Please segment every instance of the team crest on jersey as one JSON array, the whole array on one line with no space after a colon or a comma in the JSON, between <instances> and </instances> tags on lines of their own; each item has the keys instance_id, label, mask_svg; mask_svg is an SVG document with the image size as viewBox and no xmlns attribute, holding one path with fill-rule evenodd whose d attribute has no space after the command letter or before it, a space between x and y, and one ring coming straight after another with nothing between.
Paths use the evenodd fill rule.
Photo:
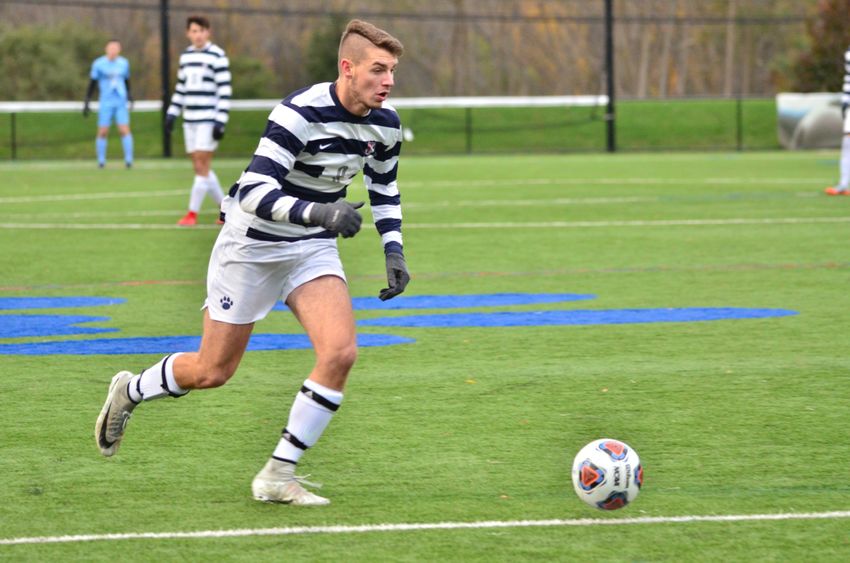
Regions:
<instances>
[{"instance_id":1,"label":"team crest on jersey","mask_svg":"<svg viewBox=\"0 0 850 563\"><path fill-rule=\"evenodd\" d=\"M364 150L364 155L367 156L374 154L376 146L377 141L367 141L366 146Z\"/></svg>"}]
</instances>

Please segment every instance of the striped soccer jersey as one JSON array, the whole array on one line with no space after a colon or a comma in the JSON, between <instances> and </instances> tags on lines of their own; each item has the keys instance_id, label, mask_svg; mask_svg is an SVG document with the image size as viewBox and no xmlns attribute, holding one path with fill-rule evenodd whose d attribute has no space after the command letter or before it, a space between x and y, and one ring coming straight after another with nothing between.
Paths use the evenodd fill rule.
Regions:
<instances>
[{"instance_id":1,"label":"striped soccer jersey","mask_svg":"<svg viewBox=\"0 0 850 563\"><path fill-rule=\"evenodd\" d=\"M385 252L402 250L400 198L396 178L402 137L400 120L395 110L387 105L380 109L374 109L364 116L353 115L341 105L333 83L320 83L293 93L276 106L269 116L266 128L250 163L230 192L231 201L226 202L226 222L244 230L249 237L261 240L288 242L314 238L332 238L336 235L318 226L307 226L305 217L312 202L329 203L345 197L347 186L362 169L376 227L382 239Z\"/></svg>"},{"instance_id":2,"label":"striped soccer jersey","mask_svg":"<svg viewBox=\"0 0 850 563\"><path fill-rule=\"evenodd\" d=\"M184 123L217 122L225 124L228 120L232 90L228 58L223 50L215 44L207 43L204 47L197 49L191 45L180 55L176 87L167 113L179 117L182 109Z\"/></svg>"},{"instance_id":3,"label":"striped soccer jersey","mask_svg":"<svg viewBox=\"0 0 850 563\"><path fill-rule=\"evenodd\" d=\"M843 81L842 98L842 105L850 105L850 47L845 52L844 56L845 68L845 73Z\"/></svg>"}]
</instances>

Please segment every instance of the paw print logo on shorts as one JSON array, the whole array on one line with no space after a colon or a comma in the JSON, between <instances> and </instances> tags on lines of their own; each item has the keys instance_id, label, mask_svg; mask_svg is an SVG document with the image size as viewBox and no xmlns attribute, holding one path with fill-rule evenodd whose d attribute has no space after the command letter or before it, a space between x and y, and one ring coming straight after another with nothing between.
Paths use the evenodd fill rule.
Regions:
<instances>
[{"instance_id":1,"label":"paw print logo on shorts","mask_svg":"<svg viewBox=\"0 0 850 563\"><path fill-rule=\"evenodd\" d=\"M221 298L220 303L222 307L224 310L228 310L233 306L233 302L232 301L228 296L225 296Z\"/></svg>"}]
</instances>

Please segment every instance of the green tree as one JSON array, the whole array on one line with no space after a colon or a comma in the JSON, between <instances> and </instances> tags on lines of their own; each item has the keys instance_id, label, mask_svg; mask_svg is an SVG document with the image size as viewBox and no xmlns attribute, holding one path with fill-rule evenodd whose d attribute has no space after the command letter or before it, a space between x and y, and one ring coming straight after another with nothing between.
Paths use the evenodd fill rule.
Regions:
<instances>
[{"instance_id":1,"label":"green tree","mask_svg":"<svg viewBox=\"0 0 850 563\"><path fill-rule=\"evenodd\" d=\"M307 80L312 83L335 80L337 76L337 62L339 41L348 19L335 15L328 18L324 25L311 35L306 55Z\"/></svg>"},{"instance_id":2,"label":"green tree","mask_svg":"<svg viewBox=\"0 0 850 563\"><path fill-rule=\"evenodd\" d=\"M850 12L850 0L819 0L816 13L806 24L809 41L809 49L798 57L793 68L794 79L792 86L795 90L803 92L822 91L841 91L843 82L843 54L850 45L850 22L847 17Z\"/></svg>"},{"instance_id":3,"label":"green tree","mask_svg":"<svg viewBox=\"0 0 850 563\"><path fill-rule=\"evenodd\" d=\"M275 98L281 96L275 86L275 77L273 72L264 65L262 61L256 58L245 56L230 57L230 68L233 78L233 97L240 99L250 99Z\"/></svg>"},{"instance_id":4,"label":"green tree","mask_svg":"<svg viewBox=\"0 0 850 563\"><path fill-rule=\"evenodd\" d=\"M13 27L3 26L0 30L0 82L0 100L71 100L82 99L86 90L92 60L101 54L108 37L104 34L93 30L89 27L72 22L67 22L52 28L39 28L32 26Z\"/></svg>"}]
</instances>

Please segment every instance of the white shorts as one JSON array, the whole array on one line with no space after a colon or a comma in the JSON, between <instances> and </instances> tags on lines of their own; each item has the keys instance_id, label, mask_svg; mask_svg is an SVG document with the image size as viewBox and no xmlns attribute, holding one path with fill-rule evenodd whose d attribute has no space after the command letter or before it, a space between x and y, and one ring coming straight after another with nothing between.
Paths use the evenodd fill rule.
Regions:
<instances>
[{"instance_id":1,"label":"white shorts","mask_svg":"<svg viewBox=\"0 0 850 563\"><path fill-rule=\"evenodd\" d=\"M207 280L207 296L204 305L213 320L234 324L248 324L262 319L269 313L278 300L285 302L289 294L299 286L323 275L334 275L346 281L338 251L336 239L311 239L289 243L283 242L270 242L251 239L235 227L225 223L214 245L210 259Z\"/></svg>"},{"instance_id":2,"label":"white shorts","mask_svg":"<svg viewBox=\"0 0 850 563\"><path fill-rule=\"evenodd\" d=\"M218 143L212 136L214 123L208 122L187 123L183 123L184 138L186 153L192 153L198 151L206 151L213 152L218 148Z\"/></svg>"}]
</instances>

